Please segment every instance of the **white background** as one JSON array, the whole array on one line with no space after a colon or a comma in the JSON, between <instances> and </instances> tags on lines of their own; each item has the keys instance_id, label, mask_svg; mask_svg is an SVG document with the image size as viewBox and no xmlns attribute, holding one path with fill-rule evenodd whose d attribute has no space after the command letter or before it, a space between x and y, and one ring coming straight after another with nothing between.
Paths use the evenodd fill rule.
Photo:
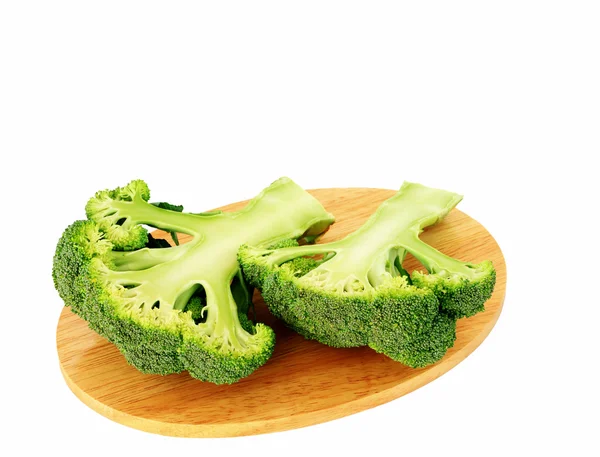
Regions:
<instances>
[{"instance_id":1,"label":"white background","mask_svg":"<svg viewBox=\"0 0 600 457\"><path fill-rule=\"evenodd\" d=\"M599 395L598 196L596 159L600 150L600 9L596 1L333 2L329 1L104 2L2 1L0 8L0 164L2 252L2 404L3 428L0 453L19 456L32 451L65 455L389 455L598 455ZM55 347L55 327L63 305L51 283L51 263L56 241L67 224L83 216L84 203L96 190L118 186L140 176L150 184L154 198L184 203L188 210L204 210L248 198L283 174L305 187L367 187L398 188L404 179L465 194L459 208L484 224L501 245L509 267L505 308L494 331L470 357L443 377L411 394L374 409L328 423L283 433L232 439L177 439L144 433L107 420L78 401L61 379Z\"/></svg>"}]
</instances>

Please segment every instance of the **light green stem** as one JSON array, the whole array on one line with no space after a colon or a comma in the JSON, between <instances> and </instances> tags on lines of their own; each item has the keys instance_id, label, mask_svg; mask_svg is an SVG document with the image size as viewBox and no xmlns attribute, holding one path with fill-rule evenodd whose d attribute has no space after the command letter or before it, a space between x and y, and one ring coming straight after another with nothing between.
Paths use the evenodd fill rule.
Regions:
<instances>
[{"instance_id":1,"label":"light green stem","mask_svg":"<svg viewBox=\"0 0 600 457\"><path fill-rule=\"evenodd\" d=\"M343 239L334 243L296 248L287 248L276 251L275 263L280 263L298 256L332 251L338 253L333 259L320 265L314 272L335 270L337 276L350 275L361 277L371 272L369 276L376 286L380 281L382 272L387 271L391 274L400 273L400 268L394 266L396 255L404 256L404 252L396 251L401 247L413 252L408 248L424 244L417 237L424 227L434 224L443 217L460 202L462 196L443 190L435 189L412 183L404 183L398 193L381 204L376 211L363 226ZM392 263L388 269L387 264L390 259ZM335 260L336 267L331 266Z\"/></svg>"},{"instance_id":2,"label":"light green stem","mask_svg":"<svg viewBox=\"0 0 600 457\"><path fill-rule=\"evenodd\" d=\"M471 269L467 264L446 255L422 241L417 236L409 237L403 241L402 246L409 252L431 273L437 273L443 270L461 274L467 277L473 277L475 270Z\"/></svg>"},{"instance_id":3,"label":"light green stem","mask_svg":"<svg viewBox=\"0 0 600 457\"><path fill-rule=\"evenodd\" d=\"M154 249L144 248L134 251L112 251L107 254L111 262L111 268L116 271L137 270L144 270L160 264L174 260L186 252L186 244L168 248L158 248Z\"/></svg>"},{"instance_id":4,"label":"light green stem","mask_svg":"<svg viewBox=\"0 0 600 457\"><path fill-rule=\"evenodd\" d=\"M130 225L141 224L150 225L163 230L184 233L197 236L200 234L199 229L202 227L202 218L211 218L206 216L201 216L162 209L145 201L136 195L133 201L127 201L117 200L113 201L112 205L118 212L118 216L123 217L128 217Z\"/></svg>"}]
</instances>

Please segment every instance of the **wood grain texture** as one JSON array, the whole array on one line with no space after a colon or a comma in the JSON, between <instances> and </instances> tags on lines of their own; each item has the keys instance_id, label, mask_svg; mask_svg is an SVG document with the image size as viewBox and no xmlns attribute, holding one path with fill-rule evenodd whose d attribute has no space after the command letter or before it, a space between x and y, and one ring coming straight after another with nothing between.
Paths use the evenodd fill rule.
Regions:
<instances>
[{"instance_id":1,"label":"wood grain texture","mask_svg":"<svg viewBox=\"0 0 600 457\"><path fill-rule=\"evenodd\" d=\"M69 387L81 401L99 413L117 422L145 431L174 436L197 437L221 437L258 434L302 427L327 421L371 408L402 396L432 381L455 366L477 348L489 333L500 315L505 293L506 269L502 252L492 236L475 220L455 209L439 224L426 230L420 237L443 252L460 259L476 262L491 259L497 271L497 284L484 312L470 318L459 320L455 345L439 363L420 369L411 369L367 348L335 349L303 338L288 329L270 315L257 291L255 297L258 319L270 325L276 332L277 342L273 357L262 367L250 376L231 386L218 386L195 380L185 373L167 376L145 375L130 367L116 348L88 328L85 322L66 308L61 313L57 330L57 346L61 370ZM357 229L376 209L381 202L395 194L392 190L353 188L349 189L321 189L310 191L338 220L323 237L322 243L336 240ZM406 266L409 271L421 267L414 258L408 258ZM222 208L227 211L241 209L245 201Z\"/></svg>"}]
</instances>

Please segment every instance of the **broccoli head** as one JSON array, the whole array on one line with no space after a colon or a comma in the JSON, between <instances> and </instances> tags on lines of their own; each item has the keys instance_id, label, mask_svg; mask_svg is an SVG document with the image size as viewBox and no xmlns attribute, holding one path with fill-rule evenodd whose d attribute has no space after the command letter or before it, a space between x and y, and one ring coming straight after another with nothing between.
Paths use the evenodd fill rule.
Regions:
<instances>
[{"instance_id":1,"label":"broccoli head","mask_svg":"<svg viewBox=\"0 0 600 457\"><path fill-rule=\"evenodd\" d=\"M482 307L493 289L495 274L490 262L485 262L476 267L445 256L419 239L422 230L443 218L462 199L460 195L411 183L404 183L397 194L383 203L363 226L342 240L324 244L300 246L292 241L265 249L245 244L239 249L238 258L248 283L260 289L265 302L273 314L304 336L334 347L368 346L411 367L422 367L438 361L454 343L457 318ZM414 254L432 272L431 276L415 272L411 278L402 266L406 253Z\"/></svg>"},{"instance_id":2,"label":"broccoli head","mask_svg":"<svg viewBox=\"0 0 600 457\"><path fill-rule=\"evenodd\" d=\"M187 370L194 378L219 384L234 382L248 375L266 362L272 353L275 340L274 332L264 324L255 324L247 317L253 291L241 274L235 254L242 243L268 245L285 239L318 236L334 221L319 202L289 179L283 178L275 182L238 212L184 213L180 206L149 203L150 193L146 184L138 179L121 188L98 192L86 205L87 220L75 222L65 230L57 245L53 266L53 279L58 293L71 310L86 320L91 328L117 346L128 362L142 372L166 375ZM192 241L172 246L155 240L143 226L152 226L172 233L175 242L178 233L188 234Z\"/></svg>"}]
</instances>

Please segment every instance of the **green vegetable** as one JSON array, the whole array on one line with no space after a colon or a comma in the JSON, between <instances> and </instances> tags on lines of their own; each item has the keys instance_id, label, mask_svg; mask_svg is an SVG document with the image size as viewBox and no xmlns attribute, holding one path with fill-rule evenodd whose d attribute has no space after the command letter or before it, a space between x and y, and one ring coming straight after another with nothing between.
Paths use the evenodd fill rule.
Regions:
<instances>
[{"instance_id":1,"label":"green vegetable","mask_svg":"<svg viewBox=\"0 0 600 457\"><path fill-rule=\"evenodd\" d=\"M438 361L454 343L456 318L469 316L483 309L484 303L491 295L495 281L495 271L489 261L476 265L447 257L419 239L420 232L445 216L463 198L457 194L405 182L397 194L383 203L362 227L342 240L324 244L300 246L293 242L284 242L267 249L244 244L237 255L244 275L250 284L260 289L263 297L271 312L305 337L336 347L369 346L395 360L412 367L422 367ZM415 272L410 278L402 265L407 252L413 254L429 270L430 274Z\"/></svg>"},{"instance_id":2,"label":"green vegetable","mask_svg":"<svg viewBox=\"0 0 600 457\"><path fill-rule=\"evenodd\" d=\"M333 218L315 199L289 179L283 178L272 184L240 211L191 214L174 205L148 203L150 192L144 181L136 180L121 188L98 192L86 205L87 220L75 222L65 230L57 245L53 267L54 284L67 307L87 321L90 327L116 345L130 364L145 373L166 374L187 370L193 377L218 384L234 382L248 375L265 363L272 354L275 338L273 331L262 323L255 324L246 317L253 293L240 274L236 254L240 244L268 245L284 239L317 236L333 222ZM172 233L183 233L193 236L189 243L173 246L149 236L142 224L156 227Z\"/></svg>"}]
</instances>

